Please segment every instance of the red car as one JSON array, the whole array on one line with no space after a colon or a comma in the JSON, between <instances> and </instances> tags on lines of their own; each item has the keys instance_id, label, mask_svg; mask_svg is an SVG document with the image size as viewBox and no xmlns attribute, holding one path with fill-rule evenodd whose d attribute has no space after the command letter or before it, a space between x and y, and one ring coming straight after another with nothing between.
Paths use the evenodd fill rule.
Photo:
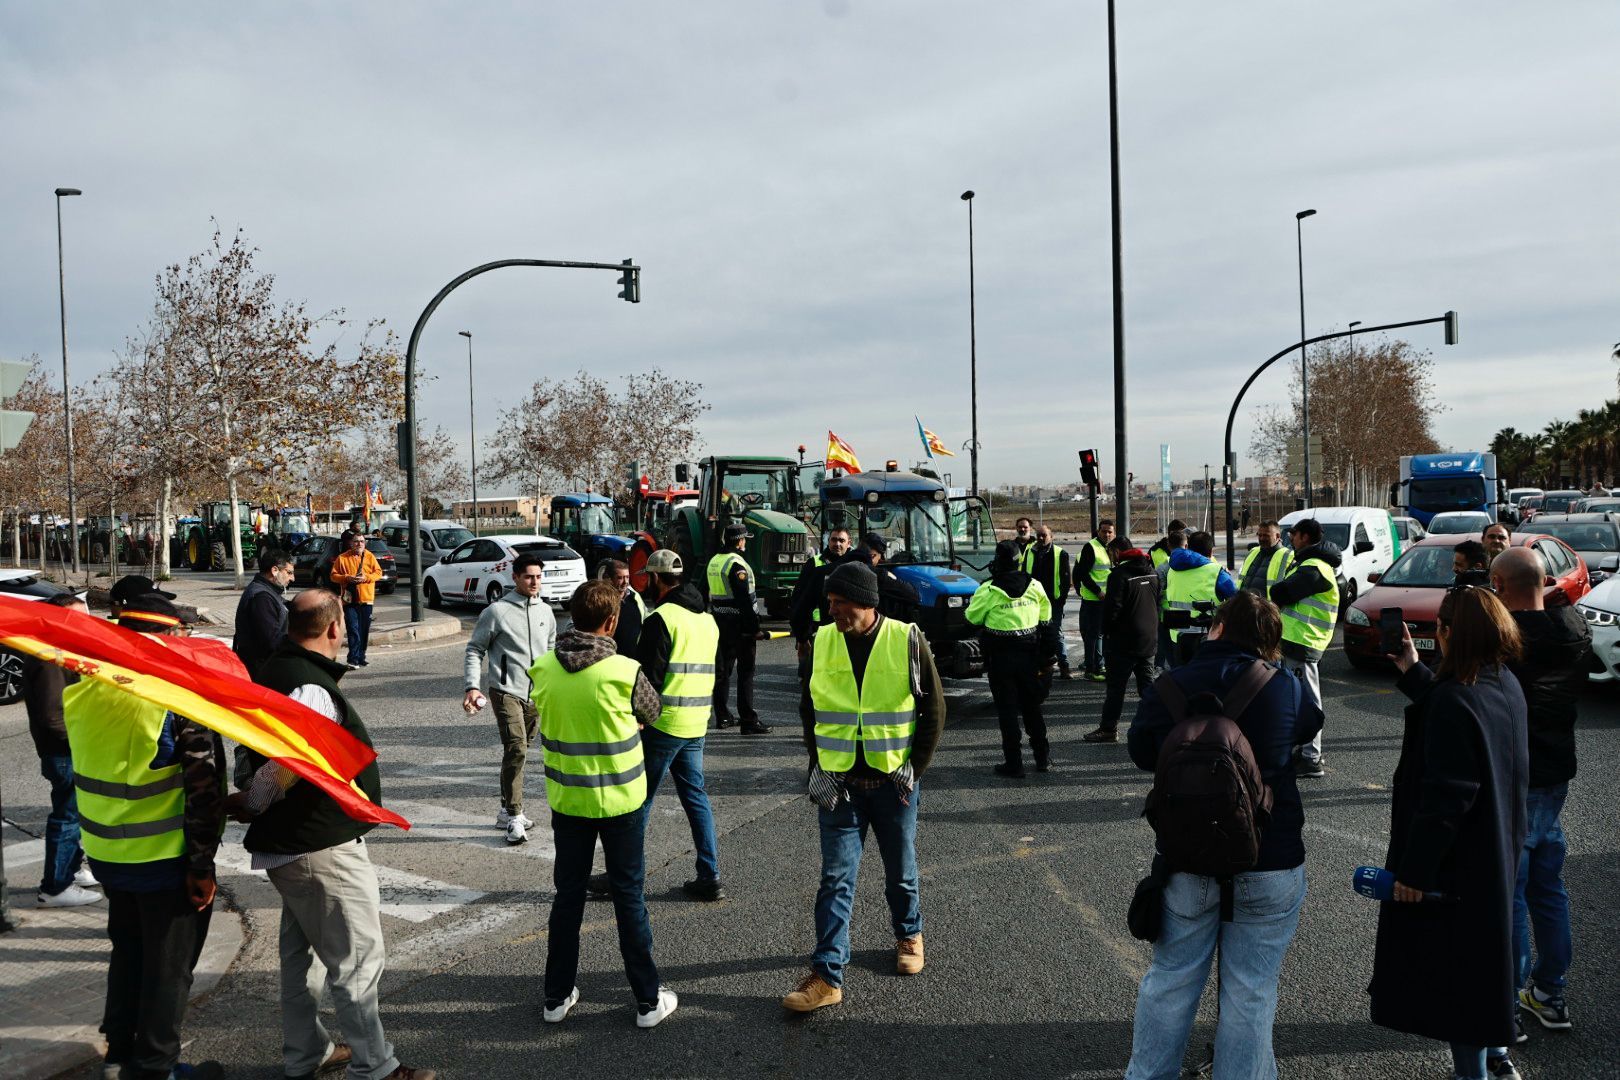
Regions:
<instances>
[{"instance_id":1,"label":"red car","mask_svg":"<svg viewBox=\"0 0 1620 1080\"><path fill-rule=\"evenodd\" d=\"M1482 534L1431 536L1410 546L1386 572L1372 578L1375 586L1345 609L1343 641L1345 654L1355 667L1367 669L1385 664L1379 645L1378 621L1383 608L1399 607L1421 657L1439 659L1435 637L1438 611L1446 590L1454 583L1453 548L1466 539L1482 540ZM1589 573L1582 559L1562 541L1546 535L1527 532L1513 536L1513 546L1533 546L1554 583L1548 586L1547 596L1561 591L1572 605L1590 591Z\"/></svg>"}]
</instances>

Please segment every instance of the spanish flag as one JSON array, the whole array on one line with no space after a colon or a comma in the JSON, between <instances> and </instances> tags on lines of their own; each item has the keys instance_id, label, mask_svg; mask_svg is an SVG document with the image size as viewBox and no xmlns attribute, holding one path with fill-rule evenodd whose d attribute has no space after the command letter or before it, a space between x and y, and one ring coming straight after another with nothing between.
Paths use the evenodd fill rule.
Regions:
<instances>
[{"instance_id":1,"label":"spanish flag","mask_svg":"<svg viewBox=\"0 0 1620 1080\"><path fill-rule=\"evenodd\" d=\"M216 639L146 636L91 616L45 604L0 595L0 646L59 666L84 678L99 680L198 723L260 753L321 788L354 820L410 827L404 818L369 801L352 781L375 757L375 753L338 725L291 698L251 682L236 655Z\"/></svg>"},{"instance_id":2,"label":"spanish flag","mask_svg":"<svg viewBox=\"0 0 1620 1080\"><path fill-rule=\"evenodd\" d=\"M825 463L828 468L841 468L848 472L855 473L863 471L855 452L849 444L829 430L828 435L828 444L825 456Z\"/></svg>"},{"instance_id":3,"label":"spanish flag","mask_svg":"<svg viewBox=\"0 0 1620 1080\"><path fill-rule=\"evenodd\" d=\"M926 453L929 458L941 455L946 456L954 456L954 452L950 451L935 433L921 425L920 418L914 415L917 424L918 432Z\"/></svg>"}]
</instances>

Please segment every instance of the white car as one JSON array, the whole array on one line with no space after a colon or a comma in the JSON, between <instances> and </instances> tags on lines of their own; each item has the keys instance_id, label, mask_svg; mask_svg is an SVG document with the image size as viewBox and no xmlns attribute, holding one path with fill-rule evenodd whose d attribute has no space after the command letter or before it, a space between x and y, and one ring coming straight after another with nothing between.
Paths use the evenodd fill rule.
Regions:
<instances>
[{"instance_id":1,"label":"white car","mask_svg":"<svg viewBox=\"0 0 1620 1080\"><path fill-rule=\"evenodd\" d=\"M1341 607L1347 607L1370 587L1377 576L1388 570L1395 558L1395 538L1390 514L1382 508L1348 506L1344 507L1324 507L1291 512L1280 519L1279 523L1285 533L1296 521L1313 517L1321 526L1324 540L1335 544L1341 551L1339 574L1344 583L1341 593Z\"/></svg>"},{"instance_id":2,"label":"white car","mask_svg":"<svg viewBox=\"0 0 1620 1080\"><path fill-rule=\"evenodd\" d=\"M529 534L509 534L479 537L469 540L442 557L424 576L423 591L429 606L437 608L450 601L484 604L493 603L512 587L512 563L520 554L538 553L544 563L540 596L548 603L566 607L575 590L586 581L585 563L580 555L561 541L549 536Z\"/></svg>"},{"instance_id":3,"label":"white car","mask_svg":"<svg viewBox=\"0 0 1620 1080\"><path fill-rule=\"evenodd\" d=\"M1592 681L1607 682L1620 677L1620 576L1614 576L1595 587L1577 602L1576 608L1586 618L1592 638L1593 669L1589 677Z\"/></svg>"},{"instance_id":4,"label":"white car","mask_svg":"<svg viewBox=\"0 0 1620 1080\"><path fill-rule=\"evenodd\" d=\"M1449 511L1434 515L1427 528L1428 536L1443 535L1481 534L1495 522L1491 515L1482 511Z\"/></svg>"},{"instance_id":5,"label":"white car","mask_svg":"<svg viewBox=\"0 0 1620 1080\"><path fill-rule=\"evenodd\" d=\"M0 594L28 601L41 601L60 593L79 592L43 578L39 571L26 568L2 568L0 572ZM21 700L23 695L22 674L24 659L22 654L0 650L0 706L9 705Z\"/></svg>"}]
</instances>

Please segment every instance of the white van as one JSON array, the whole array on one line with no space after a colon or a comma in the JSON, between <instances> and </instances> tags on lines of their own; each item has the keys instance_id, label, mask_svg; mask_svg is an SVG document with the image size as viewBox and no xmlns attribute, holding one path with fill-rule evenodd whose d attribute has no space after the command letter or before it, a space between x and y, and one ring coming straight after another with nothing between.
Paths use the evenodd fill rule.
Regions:
<instances>
[{"instance_id":1,"label":"white van","mask_svg":"<svg viewBox=\"0 0 1620 1080\"><path fill-rule=\"evenodd\" d=\"M1321 524L1324 539L1341 548L1342 561L1339 573L1345 582L1341 594L1341 607L1347 606L1370 587L1369 575L1386 572L1396 557L1396 544L1388 510L1368 507L1320 507L1289 513L1280 519L1285 543L1287 528L1296 521L1313 517Z\"/></svg>"},{"instance_id":2,"label":"white van","mask_svg":"<svg viewBox=\"0 0 1620 1080\"><path fill-rule=\"evenodd\" d=\"M466 541L473 538L472 532L464 526L449 520L423 520L420 524L422 554L425 566L431 566ZM395 557L396 566L401 577L412 572L409 544L409 524L407 520L397 519L384 522L381 531L384 540Z\"/></svg>"}]
</instances>

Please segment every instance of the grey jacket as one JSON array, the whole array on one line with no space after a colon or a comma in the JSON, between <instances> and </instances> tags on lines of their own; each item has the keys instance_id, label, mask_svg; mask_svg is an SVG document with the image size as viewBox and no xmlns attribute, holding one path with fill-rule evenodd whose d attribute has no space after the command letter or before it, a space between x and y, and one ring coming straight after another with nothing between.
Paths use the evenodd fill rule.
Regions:
<instances>
[{"instance_id":1,"label":"grey jacket","mask_svg":"<svg viewBox=\"0 0 1620 1080\"><path fill-rule=\"evenodd\" d=\"M508 591L497 602L486 607L475 625L465 649L464 670L464 690L480 688L482 671L487 659L490 687L527 699L531 690L529 669L542 654L555 648L557 635L556 621L547 603L539 597L525 597L515 591Z\"/></svg>"}]
</instances>

